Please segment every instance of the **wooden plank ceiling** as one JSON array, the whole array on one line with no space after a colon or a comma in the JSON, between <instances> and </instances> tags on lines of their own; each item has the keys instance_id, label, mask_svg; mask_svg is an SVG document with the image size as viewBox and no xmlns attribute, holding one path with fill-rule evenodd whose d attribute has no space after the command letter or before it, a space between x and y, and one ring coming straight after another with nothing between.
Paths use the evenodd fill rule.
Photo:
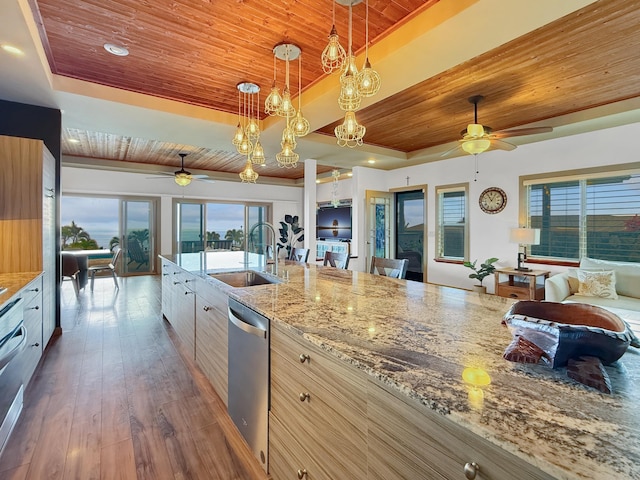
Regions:
<instances>
[{"instance_id":1,"label":"wooden plank ceiling","mask_svg":"<svg viewBox=\"0 0 640 480\"><path fill-rule=\"evenodd\" d=\"M270 0L261 2L230 0L159 0L147 3L136 0L32 0L42 19L42 35L53 73L233 113L237 112L236 84L248 77L267 88L273 80L273 46L286 39L301 45L303 52L303 90L323 76L319 58L330 26L331 0L297 2ZM479 106L479 122L498 131L640 96L640 0L600 0L584 8L357 112L358 120L368 128L364 142L408 153L455 141L464 127L473 120L473 108L466 98L480 93L486 98ZM177 151L187 146L157 145L148 139L104 138L113 149L100 150L101 157L178 166ZM434 5L438 0L370 0L370 38L381 38L414 15ZM190 146L192 168L238 172L242 157L228 151L213 151ZM64 141L64 154L94 157L100 133L67 131L65 135L82 134L93 138L90 146L75 147ZM364 48L364 5L354 7L354 49ZM134 61L123 68L120 59L105 52L103 44L109 42L127 46ZM302 178L302 168L285 171L272 165L274 177ZM342 9L335 22L339 32L346 39L347 21ZM331 136L337 122L317 130ZM429 61L416 52L416 62Z\"/></svg>"}]
</instances>

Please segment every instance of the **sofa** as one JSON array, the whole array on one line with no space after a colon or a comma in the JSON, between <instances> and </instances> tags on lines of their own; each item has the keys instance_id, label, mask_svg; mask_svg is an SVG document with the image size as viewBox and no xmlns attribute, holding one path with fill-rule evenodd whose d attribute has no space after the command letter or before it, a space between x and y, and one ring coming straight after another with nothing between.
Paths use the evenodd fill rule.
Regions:
<instances>
[{"instance_id":1,"label":"sofa","mask_svg":"<svg viewBox=\"0 0 640 480\"><path fill-rule=\"evenodd\" d=\"M595 305L609 310L628 322L636 334L640 333L640 264L634 263L608 261L582 257L579 269L571 268L564 272L549 277L545 282L545 301L562 302L575 302ZM596 283L601 282L596 288L591 288L590 282Z\"/></svg>"}]
</instances>

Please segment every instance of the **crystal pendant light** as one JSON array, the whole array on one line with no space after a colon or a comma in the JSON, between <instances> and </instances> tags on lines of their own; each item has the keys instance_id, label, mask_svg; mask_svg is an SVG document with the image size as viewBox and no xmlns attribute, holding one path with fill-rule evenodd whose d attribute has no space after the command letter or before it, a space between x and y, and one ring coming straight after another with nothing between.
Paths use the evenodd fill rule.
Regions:
<instances>
[{"instance_id":1,"label":"crystal pendant light","mask_svg":"<svg viewBox=\"0 0 640 480\"><path fill-rule=\"evenodd\" d=\"M295 136L300 137L307 135L310 131L310 125L307 119L302 115L301 98L302 94L301 85L302 70L301 69L301 53L298 58L299 62L299 66L298 99L298 110L296 116L293 118L291 127Z\"/></svg>"},{"instance_id":2,"label":"crystal pendant light","mask_svg":"<svg viewBox=\"0 0 640 480\"><path fill-rule=\"evenodd\" d=\"M368 23L369 25L369 0L366 0L366 19L365 62L361 71L357 75L357 80L360 94L364 97L370 97L374 95L379 91L381 82L380 76L371 66L368 56L369 30Z\"/></svg>"},{"instance_id":3,"label":"crystal pendant light","mask_svg":"<svg viewBox=\"0 0 640 480\"><path fill-rule=\"evenodd\" d=\"M335 0L332 1L333 13L333 24L328 39L328 43L322 52L321 59L323 70L326 74L330 74L335 70L341 69L346 57L346 53L343 47L341 46L335 25Z\"/></svg>"},{"instance_id":4,"label":"crystal pendant light","mask_svg":"<svg viewBox=\"0 0 640 480\"><path fill-rule=\"evenodd\" d=\"M338 198L338 181L340 176L340 172L337 168L332 171L332 179L333 177L332 186L332 198L331 203L334 208L336 208L341 205L340 204L340 200Z\"/></svg>"},{"instance_id":5,"label":"crystal pendant light","mask_svg":"<svg viewBox=\"0 0 640 480\"><path fill-rule=\"evenodd\" d=\"M274 48L274 78L271 90L268 96L265 100L265 113L271 116L276 115L278 110L281 108L282 102L283 100L279 90L276 84L276 62L277 58L276 53Z\"/></svg>"},{"instance_id":6,"label":"crystal pendant light","mask_svg":"<svg viewBox=\"0 0 640 480\"><path fill-rule=\"evenodd\" d=\"M282 151L276 155L276 159L279 166L285 168L292 168L296 167L299 159L299 154L295 153L293 148L291 144L287 141L283 141L282 147Z\"/></svg>"},{"instance_id":7,"label":"crystal pendant light","mask_svg":"<svg viewBox=\"0 0 640 480\"><path fill-rule=\"evenodd\" d=\"M247 161L245 167L243 171L239 173L242 183L256 183L259 176L259 174L253 170L251 158L247 157Z\"/></svg>"},{"instance_id":8,"label":"crystal pendant light","mask_svg":"<svg viewBox=\"0 0 640 480\"><path fill-rule=\"evenodd\" d=\"M363 125L358 124L355 115L353 111L346 112L343 124L336 126L334 131L339 146L346 146L351 148L362 145L366 129Z\"/></svg>"}]
</instances>

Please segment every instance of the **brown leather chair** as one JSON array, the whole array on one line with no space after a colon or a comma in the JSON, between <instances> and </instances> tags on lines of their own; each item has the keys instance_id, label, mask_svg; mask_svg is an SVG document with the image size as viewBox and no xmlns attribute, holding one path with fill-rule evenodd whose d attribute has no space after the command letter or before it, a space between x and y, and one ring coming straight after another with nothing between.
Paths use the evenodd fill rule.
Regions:
<instances>
[{"instance_id":1,"label":"brown leather chair","mask_svg":"<svg viewBox=\"0 0 640 480\"><path fill-rule=\"evenodd\" d=\"M391 278L405 279L408 266L408 259L390 259L378 257L372 257L370 272L372 274L377 274L383 276L387 276Z\"/></svg>"},{"instance_id":2,"label":"brown leather chair","mask_svg":"<svg viewBox=\"0 0 640 480\"><path fill-rule=\"evenodd\" d=\"M343 253L328 251L325 252L323 266L329 266L341 269L347 269L349 262L349 256L347 253Z\"/></svg>"},{"instance_id":3,"label":"brown leather chair","mask_svg":"<svg viewBox=\"0 0 640 480\"><path fill-rule=\"evenodd\" d=\"M92 266L88 268L91 276L91 292L94 288L94 279L96 273L101 272L109 271L113 278L116 288L119 289L119 286L117 280L116 268L119 257L121 253L121 246L115 246L113 250L113 255L110 263L103 265L98 265Z\"/></svg>"},{"instance_id":4,"label":"brown leather chair","mask_svg":"<svg viewBox=\"0 0 640 480\"><path fill-rule=\"evenodd\" d=\"M61 252L62 264L62 280L64 281L65 278L69 278L72 282L77 299L79 296L80 283L79 280L80 269L77 257L74 254L66 252Z\"/></svg>"},{"instance_id":5,"label":"brown leather chair","mask_svg":"<svg viewBox=\"0 0 640 480\"><path fill-rule=\"evenodd\" d=\"M307 263L310 251L310 249L300 248L292 248L291 253L289 257L289 260L291 260L302 263Z\"/></svg>"}]
</instances>

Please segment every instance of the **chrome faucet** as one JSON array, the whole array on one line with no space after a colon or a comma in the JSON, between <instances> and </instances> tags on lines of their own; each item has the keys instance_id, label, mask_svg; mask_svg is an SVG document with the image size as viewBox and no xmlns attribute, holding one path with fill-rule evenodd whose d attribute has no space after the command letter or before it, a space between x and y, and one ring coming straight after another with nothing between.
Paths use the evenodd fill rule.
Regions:
<instances>
[{"instance_id":1,"label":"chrome faucet","mask_svg":"<svg viewBox=\"0 0 640 480\"><path fill-rule=\"evenodd\" d=\"M271 231L273 238L272 252L274 264L275 265L273 274L277 277L278 273L278 260L277 256L276 233L275 228L270 223L266 222L258 222L251 227L248 234L247 238L248 243L252 237L253 232L256 228L261 227L268 227ZM268 250L265 254L265 256L268 260Z\"/></svg>"}]
</instances>

